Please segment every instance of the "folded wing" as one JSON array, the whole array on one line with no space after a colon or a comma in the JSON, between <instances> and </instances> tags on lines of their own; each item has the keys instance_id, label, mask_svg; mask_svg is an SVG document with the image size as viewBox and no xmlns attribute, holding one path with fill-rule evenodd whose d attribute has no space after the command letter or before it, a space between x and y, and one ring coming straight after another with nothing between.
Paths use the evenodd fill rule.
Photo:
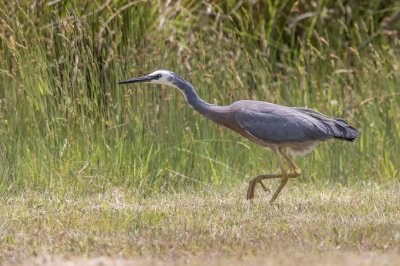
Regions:
<instances>
[{"instance_id":1,"label":"folded wing","mask_svg":"<svg viewBox=\"0 0 400 266\"><path fill-rule=\"evenodd\" d=\"M235 111L235 122L244 130L258 139L271 143L297 142L310 141L323 141L332 138L336 138L348 140L354 140L358 135L358 131L349 125L343 120L328 117L318 112L304 108L299 108L287 107L265 102L251 101L240 101L230 105Z\"/></svg>"}]
</instances>

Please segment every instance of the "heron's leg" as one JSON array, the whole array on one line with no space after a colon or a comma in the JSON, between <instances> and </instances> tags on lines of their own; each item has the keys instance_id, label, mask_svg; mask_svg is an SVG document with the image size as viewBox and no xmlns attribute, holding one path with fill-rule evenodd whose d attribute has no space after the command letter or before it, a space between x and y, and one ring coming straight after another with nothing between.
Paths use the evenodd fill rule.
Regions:
<instances>
[{"instance_id":1,"label":"heron's leg","mask_svg":"<svg viewBox=\"0 0 400 266\"><path fill-rule=\"evenodd\" d=\"M250 200L251 199L254 197L255 189L257 183L260 183L264 191L270 192L270 188L269 190L263 183L262 180L266 179L281 178L282 178L282 174L273 174L265 175L267 174L263 175L259 175L253 178L249 183L246 199ZM293 173L289 173L288 175L287 173L288 178L293 178L297 177L297 174Z\"/></svg>"},{"instance_id":2,"label":"heron's leg","mask_svg":"<svg viewBox=\"0 0 400 266\"><path fill-rule=\"evenodd\" d=\"M299 167L291 160L290 159L283 150L284 149L280 149L280 152L282 155L289 163L293 169L294 171L294 173L288 174L294 177L296 177L300 175L301 175L301 171Z\"/></svg>"},{"instance_id":3,"label":"heron's leg","mask_svg":"<svg viewBox=\"0 0 400 266\"><path fill-rule=\"evenodd\" d=\"M262 182L263 178L264 179L281 178L281 174L271 174L267 175L259 175L253 178L250 182L248 187L247 194L246 198L249 200L253 198L254 196L255 188L258 182L259 183L260 183L264 190L265 191L269 191L269 189L265 187L265 186Z\"/></svg>"},{"instance_id":4,"label":"heron's leg","mask_svg":"<svg viewBox=\"0 0 400 266\"><path fill-rule=\"evenodd\" d=\"M297 165L292 161L289 158L284 151L281 146L278 151L275 152L278 158L279 165L281 170L282 174L277 174L259 175L255 177L250 181L247 192L247 197L248 201L254 197L255 189L257 183L261 183L260 184L264 190L269 192L270 190L264 185L262 181L263 179L282 178L281 182L276 191L271 199L271 202L275 201L281 191L287 183L289 178L294 178L298 177L301 173L301 171ZM287 160L294 171L294 173L287 173L283 165L280 155L281 155Z\"/></svg>"},{"instance_id":5,"label":"heron's leg","mask_svg":"<svg viewBox=\"0 0 400 266\"><path fill-rule=\"evenodd\" d=\"M271 203L275 201L281 191L286 184L289 178L294 178L298 177L301 173L301 171L297 165L287 156L282 147L280 147L279 150L280 154L287 160L293 169L295 173L291 173L287 174L285 170L279 157L279 163L281 168L282 174L282 178L281 182L273 196L270 201Z\"/></svg>"},{"instance_id":6,"label":"heron's leg","mask_svg":"<svg viewBox=\"0 0 400 266\"><path fill-rule=\"evenodd\" d=\"M279 153L277 153L277 154L279 165L281 169L282 175L281 173L282 178L281 176L282 179L277 189L272 197L270 201L271 203L275 201L279 194L286 184L289 178L289 177L286 171L283 166L281 159L279 155Z\"/></svg>"}]
</instances>

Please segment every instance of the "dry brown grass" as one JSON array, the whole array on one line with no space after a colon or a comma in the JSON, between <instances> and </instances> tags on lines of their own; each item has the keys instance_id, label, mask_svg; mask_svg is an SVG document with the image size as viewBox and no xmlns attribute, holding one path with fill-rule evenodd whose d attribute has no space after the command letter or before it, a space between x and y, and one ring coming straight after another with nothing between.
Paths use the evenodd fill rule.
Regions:
<instances>
[{"instance_id":1,"label":"dry brown grass","mask_svg":"<svg viewBox=\"0 0 400 266\"><path fill-rule=\"evenodd\" d=\"M368 265L374 266L383 265L398 265L400 262L400 253L395 251L387 252L373 252L335 251L321 254L315 253L300 253L296 251L290 250L286 252L281 251L264 255L231 258L233 257L216 257L212 258L206 257L192 257L184 259L165 259L146 257L148 258L130 259L115 257L77 258L68 258L43 254L37 257L31 257L17 263L24 266L55 265L65 266L84 265L102 266L115 265L123 266L134 265L187 265L185 264L195 265L279 265L283 266L288 265L339 265L347 266Z\"/></svg>"},{"instance_id":2,"label":"dry brown grass","mask_svg":"<svg viewBox=\"0 0 400 266\"><path fill-rule=\"evenodd\" d=\"M131 192L119 189L113 189L101 194L86 196L29 193L15 197L3 198L0 204L2 215L0 242L1 258L3 262L27 264L34 262L38 265L70 263L74 265L85 264L100 265L103 260L105 265L194 263L199 265L211 262L215 265L228 263L233 264L280 264L289 265L300 261L306 264L347 264L374 265L378 262L383 265L387 262L400 261L400 198L398 188L369 187L351 188L319 188L305 184L288 187L275 205L268 204L268 198L260 192L253 204L246 201L243 195L244 188L230 192L198 192L191 194L181 194L154 196L144 199Z\"/></svg>"}]
</instances>

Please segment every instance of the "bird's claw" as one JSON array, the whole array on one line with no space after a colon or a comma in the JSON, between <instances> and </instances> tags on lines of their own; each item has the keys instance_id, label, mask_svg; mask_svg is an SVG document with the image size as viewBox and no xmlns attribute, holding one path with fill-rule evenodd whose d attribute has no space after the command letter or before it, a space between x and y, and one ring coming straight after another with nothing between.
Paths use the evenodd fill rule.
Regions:
<instances>
[{"instance_id":1,"label":"bird's claw","mask_svg":"<svg viewBox=\"0 0 400 266\"><path fill-rule=\"evenodd\" d=\"M265 192L268 192L269 195L271 193L270 189L265 186L261 180L259 180L259 182Z\"/></svg>"},{"instance_id":2,"label":"bird's claw","mask_svg":"<svg viewBox=\"0 0 400 266\"><path fill-rule=\"evenodd\" d=\"M248 200L252 200L254 197L255 188L258 182L262 186L263 190L269 194L271 193L270 189L265 186L261 180L255 180L257 179L250 181L249 185L246 198Z\"/></svg>"}]
</instances>

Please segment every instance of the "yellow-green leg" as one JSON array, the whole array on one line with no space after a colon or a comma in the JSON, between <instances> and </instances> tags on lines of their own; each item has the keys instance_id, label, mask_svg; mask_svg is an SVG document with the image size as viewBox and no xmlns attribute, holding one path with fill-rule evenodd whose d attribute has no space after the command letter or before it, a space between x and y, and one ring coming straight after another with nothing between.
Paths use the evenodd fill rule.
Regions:
<instances>
[{"instance_id":1,"label":"yellow-green leg","mask_svg":"<svg viewBox=\"0 0 400 266\"><path fill-rule=\"evenodd\" d=\"M282 173L282 178L281 182L273 196L270 201L271 203L275 201L278 196L283 188L284 188L289 178L294 178L298 177L301 173L301 171L297 165L287 156L282 147L279 148L279 153L283 156L293 169L294 171L294 173L289 173L288 175L284 168L282 163L280 157L278 156L281 169Z\"/></svg>"},{"instance_id":2,"label":"yellow-green leg","mask_svg":"<svg viewBox=\"0 0 400 266\"><path fill-rule=\"evenodd\" d=\"M257 176L250 181L248 189L246 198L249 200L254 197L255 189L257 183L261 183L260 184L264 190L269 192L270 190L266 188L262 181L263 179L282 178L281 182L278 187L271 199L270 202L274 202L288 181L289 178L294 178L298 177L301 173L301 171L297 165L292 161L289 158L285 153L282 147L280 147L277 156L280 168L282 173L280 174L275 174L261 175ZM281 155L287 160L294 171L294 173L287 173L283 166L281 159L279 155Z\"/></svg>"},{"instance_id":3,"label":"yellow-green leg","mask_svg":"<svg viewBox=\"0 0 400 266\"><path fill-rule=\"evenodd\" d=\"M253 178L250 182L248 187L247 194L246 198L249 200L253 198L254 197L255 189L257 183L260 183L265 192L266 191L270 192L270 191L262 182L263 179L282 178L280 177L283 175L279 174L268 174L264 175L259 175Z\"/></svg>"}]
</instances>

